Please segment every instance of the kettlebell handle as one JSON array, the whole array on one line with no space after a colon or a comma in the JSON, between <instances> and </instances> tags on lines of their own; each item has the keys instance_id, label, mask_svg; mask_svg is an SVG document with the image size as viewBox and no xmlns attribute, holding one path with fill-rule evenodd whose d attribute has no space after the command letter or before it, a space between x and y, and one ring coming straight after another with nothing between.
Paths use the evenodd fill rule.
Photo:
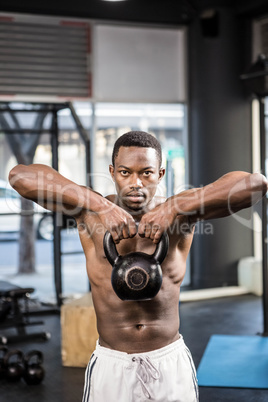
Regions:
<instances>
[{"instance_id":1,"label":"kettlebell handle","mask_svg":"<svg viewBox=\"0 0 268 402\"><path fill-rule=\"evenodd\" d=\"M119 254L117 250L111 234L108 230L104 235L103 244L105 254L110 264L113 266L116 260L119 256ZM151 256L153 258L160 264L162 263L166 256L168 251L169 245L169 238L166 232L164 232L159 242L156 246L156 250L155 251Z\"/></svg>"},{"instance_id":2,"label":"kettlebell handle","mask_svg":"<svg viewBox=\"0 0 268 402\"><path fill-rule=\"evenodd\" d=\"M6 346L0 346L0 354L4 355L2 356L3 358L5 355L6 353L7 355L8 349ZM0 358L1 359L1 356Z\"/></svg>"},{"instance_id":3,"label":"kettlebell handle","mask_svg":"<svg viewBox=\"0 0 268 402\"><path fill-rule=\"evenodd\" d=\"M103 239L103 245L105 254L109 263L113 266L115 262L119 255L117 251L116 247L111 234L109 231L106 231L106 232Z\"/></svg>"},{"instance_id":4,"label":"kettlebell handle","mask_svg":"<svg viewBox=\"0 0 268 402\"><path fill-rule=\"evenodd\" d=\"M167 254L169 247L169 238L167 233L165 232L163 232L163 233L158 244L157 245L156 249L152 256L153 258L161 264L165 258Z\"/></svg>"},{"instance_id":5,"label":"kettlebell handle","mask_svg":"<svg viewBox=\"0 0 268 402\"><path fill-rule=\"evenodd\" d=\"M43 363L43 353L39 350L30 350L24 357L24 361L26 365L28 365L30 360L32 360L34 357L36 361L36 364L40 364L39 365Z\"/></svg>"},{"instance_id":6,"label":"kettlebell handle","mask_svg":"<svg viewBox=\"0 0 268 402\"><path fill-rule=\"evenodd\" d=\"M17 361L14 363L24 363L24 356L22 351L18 349L13 349L15 350L8 351L5 355L3 359L4 365L7 366L10 362L10 361L13 356L17 356Z\"/></svg>"}]
</instances>

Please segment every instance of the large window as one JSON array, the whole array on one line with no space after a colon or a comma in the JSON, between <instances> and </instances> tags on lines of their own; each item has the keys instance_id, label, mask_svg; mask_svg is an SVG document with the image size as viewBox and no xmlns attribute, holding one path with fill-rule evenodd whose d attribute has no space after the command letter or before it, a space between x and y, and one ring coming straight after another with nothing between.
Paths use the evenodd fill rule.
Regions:
<instances>
[{"instance_id":1,"label":"large window","mask_svg":"<svg viewBox=\"0 0 268 402\"><path fill-rule=\"evenodd\" d=\"M166 169L166 175L159 188L159 194L168 197L181 191L187 182L187 146L186 123L186 107L182 104L132 103L97 103L93 105L89 102L75 102L74 107L84 127L89 133L91 140L91 152L92 180L93 188L105 196L114 192L114 185L109 174L109 168L114 143L119 136L130 130L140 130L152 133L160 141L163 151L163 165ZM36 296L46 300L53 298L54 291L53 278L53 250L51 241L40 239L37 229L36 254L36 274L29 276L18 275L18 246L19 216L2 217L0 224L0 250L5 257L0 262L0 279L5 279L22 286L33 286L36 290ZM59 135L59 172L80 185L86 185L86 172L85 147L68 109L64 109L58 113ZM62 230L62 272L63 294L68 295L87 292L88 288L85 265L85 259L79 241L77 230ZM5 135L1 133L0 140L0 152L2 156L0 167L0 178L6 187L9 170L17 163L7 143ZM34 162L51 165L51 137L49 133L45 133L41 136L35 155ZM23 126L31 126L31 114L19 115ZM48 130L51 126L51 115L48 115L44 123L44 128ZM51 223L47 222L47 226L43 226L43 233L48 230L51 235ZM189 269L184 284L189 283ZM6 228L4 224L4 218L8 221ZM8 249L7 254L2 251ZM36 226L38 230L39 220ZM51 240L49 236L44 237Z\"/></svg>"}]
</instances>

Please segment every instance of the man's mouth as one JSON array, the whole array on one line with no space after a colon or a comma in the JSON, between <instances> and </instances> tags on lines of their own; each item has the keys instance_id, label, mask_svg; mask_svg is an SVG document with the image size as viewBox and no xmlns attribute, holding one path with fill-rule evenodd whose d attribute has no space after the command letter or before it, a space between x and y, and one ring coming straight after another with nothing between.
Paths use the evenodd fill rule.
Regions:
<instances>
[{"instance_id":1,"label":"man's mouth","mask_svg":"<svg viewBox=\"0 0 268 402\"><path fill-rule=\"evenodd\" d=\"M139 202L143 202L145 198L145 195L142 193L130 193L126 195L126 198L132 202L139 203Z\"/></svg>"}]
</instances>

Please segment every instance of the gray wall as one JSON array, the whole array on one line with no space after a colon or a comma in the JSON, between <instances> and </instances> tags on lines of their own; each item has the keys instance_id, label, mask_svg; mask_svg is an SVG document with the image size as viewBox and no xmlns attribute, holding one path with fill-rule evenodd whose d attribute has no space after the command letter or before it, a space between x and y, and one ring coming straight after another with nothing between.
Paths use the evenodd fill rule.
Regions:
<instances>
[{"instance_id":1,"label":"gray wall","mask_svg":"<svg viewBox=\"0 0 268 402\"><path fill-rule=\"evenodd\" d=\"M200 20L196 19L190 27L189 49L190 115L190 162L191 170L190 174L191 182L194 186L206 185L229 171L236 170L251 171L251 134L250 99L246 95L239 76L244 70L250 47L248 42L248 49L244 47L247 30L247 24L243 21L238 20L230 9L219 9L219 34L215 37L205 36L201 29ZM192 252L192 283L195 288L229 285L237 285L237 262L242 257L252 255L253 247L252 230L239 223L232 217L209 221L213 226L213 235L200 234L195 237ZM244 214L244 218L249 218L251 210L247 210Z\"/></svg>"}]
</instances>

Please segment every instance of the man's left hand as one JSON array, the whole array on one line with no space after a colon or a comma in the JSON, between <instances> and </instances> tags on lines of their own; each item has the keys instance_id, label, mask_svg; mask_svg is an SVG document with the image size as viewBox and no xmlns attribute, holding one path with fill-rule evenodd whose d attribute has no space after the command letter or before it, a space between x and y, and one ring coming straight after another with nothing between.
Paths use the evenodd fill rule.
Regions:
<instances>
[{"instance_id":1,"label":"man's left hand","mask_svg":"<svg viewBox=\"0 0 268 402\"><path fill-rule=\"evenodd\" d=\"M138 233L141 237L150 238L154 243L158 243L164 231L166 231L174 222L177 216L172 209L169 203L167 202L159 205L144 215L143 216L139 224Z\"/></svg>"}]
</instances>

